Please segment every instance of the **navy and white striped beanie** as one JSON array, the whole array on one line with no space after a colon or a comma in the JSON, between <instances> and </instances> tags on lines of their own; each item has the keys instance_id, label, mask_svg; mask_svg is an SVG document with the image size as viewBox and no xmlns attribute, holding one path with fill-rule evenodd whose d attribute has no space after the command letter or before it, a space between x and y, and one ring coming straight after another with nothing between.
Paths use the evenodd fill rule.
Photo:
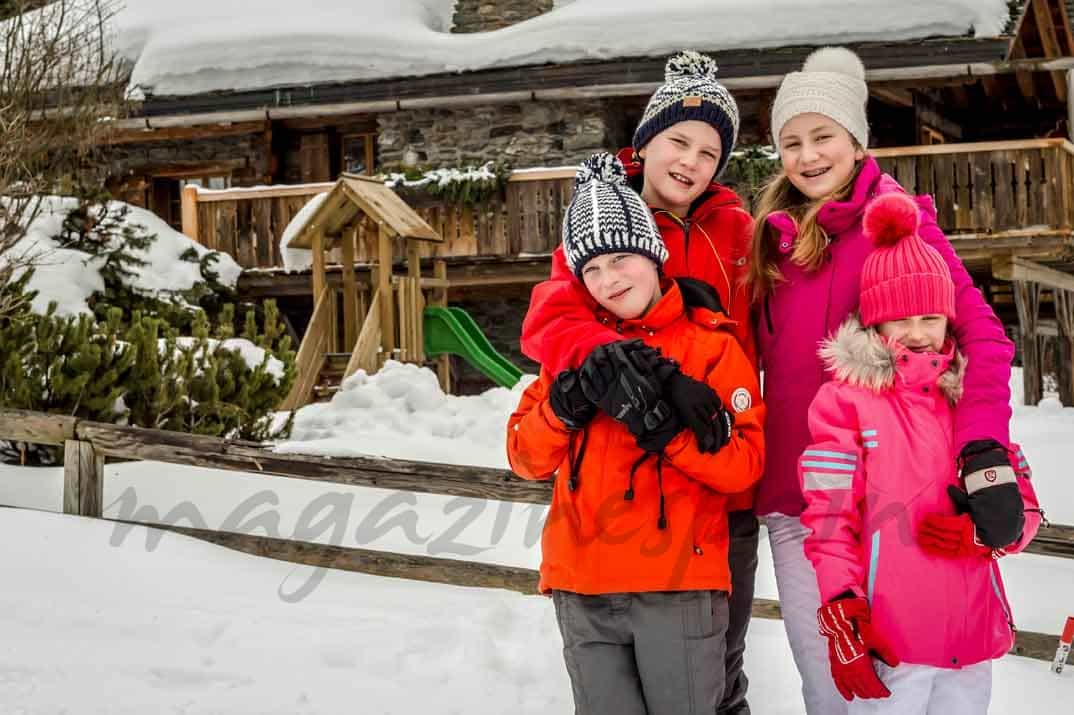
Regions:
<instances>
[{"instance_id":1,"label":"navy and white striped beanie","mask_svg":"<svg viewBox=\"0 0 1074 715\"><path fill-rule=\"evenodd\" d=\"M668 252L649 209L639 195L627 185L625 169L617 157L602 151L587 159L576 174L574 192L565 214L563 225L563 247L567 264L577 277L581 278L581 271L589 260L603 254L628 252L647 256L660 267L668 257Z\"/></svg>"},{"instance_id":2,"label":"navy and white striped beanie","mask_svg":"<svg viewBox=\"0 0 1074 715\"><path fill-rule=\"evenodd\" d=\"M665 83L654 92L635 131L632 144L635 151L639 151L656 135L677 123L690 120L702 121L715 128L721 139L721 155L714 177L718 177L725 167L736 145L740 123L739 110L733 96L716 78L718 66L712 58L691 50L685 50L671 57L665 66Z\"/></svg>"}]
</instances>

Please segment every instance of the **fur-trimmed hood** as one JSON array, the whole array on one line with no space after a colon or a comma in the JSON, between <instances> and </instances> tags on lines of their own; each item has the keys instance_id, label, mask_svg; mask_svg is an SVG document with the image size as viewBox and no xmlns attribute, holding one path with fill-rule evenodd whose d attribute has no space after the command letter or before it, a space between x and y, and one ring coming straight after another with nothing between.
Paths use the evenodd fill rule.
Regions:
<instances>
[{"instance_id":1,"label":"fur-trimmed hood","mask_svg":"<svg viewBox=\"0 0 1074 715\"><path fill-rule=\"evenodd\" d=\"M878 392L890 389L895 385L895 375L902 375L904 383L916 384L935 383L953 406L962 396L966 359L950 341L941 355L914 353L882 337L873 329L863 327L857 316L853 315L844 322L833 336L823 341L818 352L827 369L832 372L836 380Z\"/></svg>"}]
</instances>

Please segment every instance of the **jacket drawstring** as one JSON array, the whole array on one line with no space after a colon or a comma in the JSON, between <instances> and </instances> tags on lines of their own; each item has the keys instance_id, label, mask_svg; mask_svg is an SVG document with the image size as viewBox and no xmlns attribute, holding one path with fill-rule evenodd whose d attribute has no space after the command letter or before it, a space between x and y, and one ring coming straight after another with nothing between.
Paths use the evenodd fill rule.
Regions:
<instances>
[{"instance_id":1,"label":"jacket drawstring","mask_svg":"<svg viewBox=\"0 0 1074 715\"><path fill-rule=\"evenodd\" d=\"M666 518L665 503L662 481L663 476L662 471L662 467L665 458L663 453L646 452L637 460L633 464L629 474L629 480L628 487L624 494L624 500L629 501L633 500L634 496L634 480L636 472L647 459L655 454L657 455L656 467L659 496L659 513L657 525L660 530L666 529L668 523Z\"/></svg>"},{"instance_id":2,"label":"jacket drawstring","mask_svg":"<svg viewBox=\"0 0 1074 715\"><path fill-rule=\"evenodd\" d=\"M582 436L581 445L576 453L574 449L577 435L577 432L572 432L568 447L568 461L570 472L568 483L568 487L569 491L573 492L577 490L579 482L579 475L580 469L587 445L589 434L588 426L582 430Z\"/></svg>"},{"instance_id":3,"label":"jacket drawstring","mask_svg":"<svg viewBox=\"0 0 1074 715\"><path fill-rule=\"evenodd\" d=\"M649 457L651 453L645 452L639 459L635 461L630 470L629 477L628 487L624 494L624 500L629 501L634 500L634 479L636 472L640 467Z\"/></svg>"}]
</instances>

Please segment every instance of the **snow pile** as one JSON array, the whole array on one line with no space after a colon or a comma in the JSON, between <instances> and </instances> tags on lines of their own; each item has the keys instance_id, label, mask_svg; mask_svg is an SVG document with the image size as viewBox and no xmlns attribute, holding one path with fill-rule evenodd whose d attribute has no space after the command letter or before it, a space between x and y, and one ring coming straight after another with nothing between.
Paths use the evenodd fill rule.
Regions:
<instances>
[{"instance_id":1,"label":"snow pile","mask_svg":"<svg viewBox=\"0 0 1074 715\"><path fill-rule=\"evenodd\" d=\"M521 380L513 389L494 388L478 396L454 396L443 393L433 372L429 369L389 360L381 370L371 376L361 369L348 378L330 402L312 404L298 410L290 440L279 445L276 450L284 453L315 454L338 457L371 455L392 458L506 468L505 436L507 420L516 407L522 392L533 378Z\"/></svg>"},{"instance_id":2,"label":"snow pile","mask_svg":"<svg viewBox=\"0 0 1074 715\"><path fill-rule=\"evenodd\" d=\"M328 192L323 192L311 198L287 225L280 239L280 251L285 272L296 272L310 269L312 265L312 251L308 249L291 248L290 243L298 234L310 218L328 196Z\"/></svg>"},{"instance_id":3,"label":"snow pile","mask_svg":"<svg viewBox=\"0 0 1074 715\"><path fill-rule=\"evenodd\" d=\"M206 342L206 349L210 354L219 349L231 351L237 353L251 370L255 370L258 366L265 364L266 372L274 378L277 384L284 378L285 370L284 363L246 338L230 338L222 341L210 338ZM178 348L190 348L198 343L198 339L193 337L179 337L174 340ZM195 362L203 358L203 351L199 350L194 353ZM163 348L168 342L164 339L159 339L157 348Z\"/></svg>"},{"instance_id":4,"label":"snow pile","mask_svg":"<svg viewBox=\"0 0 1074 715\"><path fill-rule=\"evenodd\" d=\"M64 220L69 212L78 206L78 200L71 197L47 196L41 198L40 208L27 228L26 235L11 249L12 255L31 260L36 266L27 288L39 292L32 304L33 311L43 314L51 301L57 302L57 315L88 314L92 312L86 302L92 294L104 291L104 283L99 271L99 259L77 250L62 248L56 237L61 235ZM133 255L147 262L146 266L132 267L135 275L130 284L135 291L147 296L166 296L174 292L185 291L204 281L198 263L180 259L180 255L193 248L200 257L212 252L174 229L152 212L116 201L109 201L106 210L115 216L124 208L128 211L124 224L157 236L147 250L132 250ZM241 269L233 259L225 254L217 253L218 259L212 266L222 284L231 287L236 285Z\"/></svg>"},{"instance_id":5,"label":"snow pile","mask_svg":"<svg viewBox=\"0 0 1074 715\"><path fill-rule=\"evenodd\" d=\"M663 56L687 47L704 51L872 41L893 41L934 36L960 36L972 30L978 37L999 35L1009 16L1006 0L857 0L851 3L840 0L666 0L576 0L556 3L554 9L528 21L493 32L456 35L449 33L455 0L322 0L298 12L288 0L261 0L253 14L245 4L200 0L176 3L165 0L129 0L116 19L117 49L134 64L130 88L144 88L160 96L421 75L498 67L622 57Z\"/></svg>"}]
</instances>

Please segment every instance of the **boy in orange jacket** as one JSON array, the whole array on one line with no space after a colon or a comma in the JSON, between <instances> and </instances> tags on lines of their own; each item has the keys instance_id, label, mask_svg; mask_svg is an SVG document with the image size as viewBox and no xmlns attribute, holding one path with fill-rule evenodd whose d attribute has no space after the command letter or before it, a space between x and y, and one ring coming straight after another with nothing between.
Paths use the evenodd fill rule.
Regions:
<instances>
[{"instance_id":1,"label":"boy in orange jacket","mask_svg":"<svg viewBox=\"0 0 1074 715\"><path fill-rule=\"evenodd\" d=\"M762 475L764 413L754 368L734 336L734 323L725 314L702 307L686 307L677 283L660 275L667 250L643 200L625 185L625 171L618 160L608 154L592 156L579 172L564 224L564 253L569 266L599 305L597 319L623 339L594 349L578 370L564 370L554 377L546 370L526 391L508 425L508 455L514 471L526 479L557 479L542 539L541 591L552 593L578 714L715 714L724 689L724 659L730 585L726 495L746 490ZM670 404L673 398L696 413L687 426Z\"/></svg>"}]
</instances>

